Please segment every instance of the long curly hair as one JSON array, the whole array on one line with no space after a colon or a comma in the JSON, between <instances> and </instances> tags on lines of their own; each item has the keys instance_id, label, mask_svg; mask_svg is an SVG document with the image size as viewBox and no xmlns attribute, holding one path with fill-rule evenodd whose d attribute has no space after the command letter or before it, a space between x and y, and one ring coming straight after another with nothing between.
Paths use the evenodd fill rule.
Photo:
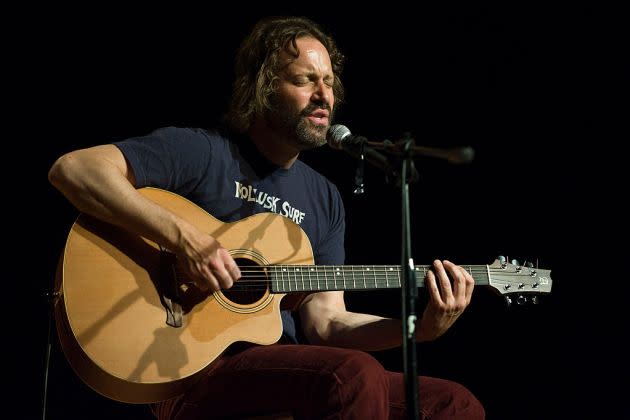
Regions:
<instances>
[{"instance_id":1,"label":"long curly hair","mask_svg":"<svg viewBox=\"0 0 630 420\"><path fill-rule=\"evenodd\" d=\"M334 75L333 92L337 105L343 101L344 91L340 78L345 58L338 49L334 40L321 29L319 25L309 19L302 17L271 17L260 20L254 27L251 32L242 42L237 52L235 60L235 76L231 101L225 119L229 126L240 134L248 131L256 116L260 116L272 108L271 98L277 89L278 73L281 67L280 54L283 50L296 58L300 55L297 46L297 39L306 36L312 37L321 42L328 51L331 61Z\"/></svg>"}]
</instances>

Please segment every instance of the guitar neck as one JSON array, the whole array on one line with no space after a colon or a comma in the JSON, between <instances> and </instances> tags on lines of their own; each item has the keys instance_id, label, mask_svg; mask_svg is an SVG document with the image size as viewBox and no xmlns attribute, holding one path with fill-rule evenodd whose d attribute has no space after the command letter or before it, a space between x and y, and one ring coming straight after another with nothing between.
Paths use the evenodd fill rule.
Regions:
<instances>
[{"instance_id":1,"label":"guitar neck","mask_svg":"<svg viewBox=\"0 0 630 420\"><path fill-rule=\"evenodd\" d=\"M345 290L368 290L401 288L401 266L375 265L368 266L364 265L319 266L299 265L274 265L266 267L271 281L271 292L276 293ZM484 265L461 266L470 273L474 280L476 285L489 285L489 267ZM424 287L424 278L431 266L425 265L423 266L415 266L414 271L418 287Z\"/></svg>"}]
</instances>

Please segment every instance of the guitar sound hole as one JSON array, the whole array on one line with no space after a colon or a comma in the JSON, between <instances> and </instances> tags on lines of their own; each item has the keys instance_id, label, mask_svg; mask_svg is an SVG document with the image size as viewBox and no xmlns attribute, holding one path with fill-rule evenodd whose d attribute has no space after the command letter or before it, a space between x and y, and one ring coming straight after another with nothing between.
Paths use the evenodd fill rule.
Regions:
<instances>
[{"instance_id":1,"label":"guitar sound hole","mask_svg":"<svg viewBox=\"0 0 630 420\"><path fill-rule=\"evenodd\" d=\"M257 265L254 261L243 258L236 258L235 260L241 271L242 277L229 289L222 291L223 295L232 302L245 305L252 304L260 300L269 288L269 279L264 267Z\"/></svg>"}]
</instances>

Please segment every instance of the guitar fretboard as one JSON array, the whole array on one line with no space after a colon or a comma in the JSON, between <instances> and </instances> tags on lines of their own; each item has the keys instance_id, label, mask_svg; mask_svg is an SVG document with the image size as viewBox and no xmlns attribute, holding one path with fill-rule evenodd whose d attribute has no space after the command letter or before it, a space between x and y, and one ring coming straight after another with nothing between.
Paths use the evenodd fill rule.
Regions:
<instances>
[{"instance_id":1,"label":"guitar fretboard","mask_svg":"<svg viewBox=\"0 0 630 420\"><path fill-rule=\"evenodd\" d=\"M266 266L271 280L271 292L278 293L317 291L350 290L369 290L378 289L401 288L401 266L394 266L374 265L370 266L362 265L358 266L352 265L335 266L283 265ZM488 285L490 276L488 266L484 265L463 266L473 277L476 285ZM430 266L415 266L414 271L418 287L424 287L424 278Z\"/></svg>"}]
</instances>

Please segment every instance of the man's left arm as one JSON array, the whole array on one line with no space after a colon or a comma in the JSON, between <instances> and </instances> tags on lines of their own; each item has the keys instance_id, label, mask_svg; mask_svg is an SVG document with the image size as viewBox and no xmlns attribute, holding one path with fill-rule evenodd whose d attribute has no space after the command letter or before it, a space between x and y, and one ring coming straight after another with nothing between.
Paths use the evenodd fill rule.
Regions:
<instances>
[{"instance_id":1,"label":"man's left arm","mask_svg":"<svg viewBox=\"0 0 630 420\"><path fill-rule=\"evenodd\" d=\"M400 346L402 342L402 326L400 320L368 314L347 311L342 291L316 293L306 297L300 308L300 316L304 333L311 344L336 346L371 351L384 350ZM416 337L418 341L432 341L446 332L454 323L469 304L474 286L474 280L464 269L448 261L443 262L436 260L424 280L430 297L421 319L417 322Z\"/></svg>"},{"instance_id":2,"label":"man's left arm","mask_svg":"<svg viewBox=\"0 0 630 420\"><path fill-rule=\"evenodd\" d=\"M352 312L347 311L342 291L333 291L316 293L306 296L300 308L300 318L305 336L311 344L351 348L367 351L383 350L401 345L401 324L399 320L368 314Z\"/></svg>"}]
</instances>

